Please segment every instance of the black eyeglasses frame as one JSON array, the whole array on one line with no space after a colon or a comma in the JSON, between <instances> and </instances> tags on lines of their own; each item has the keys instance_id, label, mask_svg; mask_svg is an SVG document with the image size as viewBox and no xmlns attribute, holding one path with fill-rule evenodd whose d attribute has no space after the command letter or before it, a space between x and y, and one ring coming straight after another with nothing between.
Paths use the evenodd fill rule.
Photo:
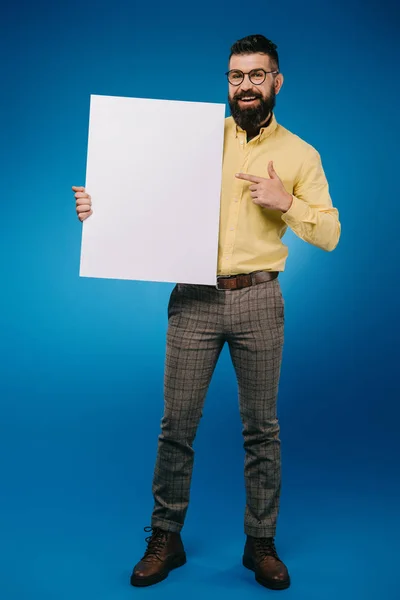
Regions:
<instances>
[{"instance_id":1,"label":"black eyeglasses frame","mask_svg":"<svg viewBox=\"0 0 400 600\"><path fill-rule=\"evenodd\" d=\"M234 86L238 86L242 84L246 75L248 75L250 82L255 85L261 85L265 82L266 76L266 75L271 73L278 74L279 74L280 70L266 71L262 68L258 68L256 69L252 69L252 70L248 72L244 72L238 69L232 69L229 71L225 73L229 83ZM250 76L254 71L262 71L264 74L264 80L258 83L253 82ZM239 72L243 74L242 80L238 83L232 83L229 79L229 74L233 72Z\"/></svg>"}]
</instances>

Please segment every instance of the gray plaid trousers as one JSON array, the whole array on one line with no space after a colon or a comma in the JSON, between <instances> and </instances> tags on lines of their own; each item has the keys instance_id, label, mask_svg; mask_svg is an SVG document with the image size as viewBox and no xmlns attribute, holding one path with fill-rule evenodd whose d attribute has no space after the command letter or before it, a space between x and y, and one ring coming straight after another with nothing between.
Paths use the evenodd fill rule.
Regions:
<instances>
[{"instance_id":1,"label":"gray plaid trousers","mask_svg":"<svg viewBox=\"0 0 400 600\"><path fill-rule=\"evenodd\" d=\"M281 485L281 466L279 428L276 405L282 355L284 324L284 303L278 279L237 290L221 291L211 286L184 284L177 284L172 292L168 307L168 323L164 389L164 408L152 489L155 503L151 522L152 526L175 532L181 531L188 508L194 456L193 444L201 417L206 394L219 356L225 342L227 342L238 382L240 415L242 420L245 455L244 469L246 496L244 528L246 534L257 537L269 537L275 535Z\"/></svg>"}]
</instances>

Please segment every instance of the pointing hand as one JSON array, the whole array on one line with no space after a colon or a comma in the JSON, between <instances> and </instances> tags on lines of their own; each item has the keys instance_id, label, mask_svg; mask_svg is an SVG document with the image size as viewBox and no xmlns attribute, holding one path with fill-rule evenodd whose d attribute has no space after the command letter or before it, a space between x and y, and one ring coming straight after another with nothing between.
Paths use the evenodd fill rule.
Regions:
<instances>
[{"instance_id":1,"label":"pointing hand","mask_svg":"<svg viewBox=\"0 0 400 600\"><path fill-rule=\"evenodd\" d=\"M270 178L266 178L237 172L236 177L243 180L253 183L249 187L250 193L254 203L264 208L279 210L286 212L291 206L293 198L285 189L281 180L275 171L273 165L273 160L268 163L268 173Z\"/></svg>"}]
</instances>

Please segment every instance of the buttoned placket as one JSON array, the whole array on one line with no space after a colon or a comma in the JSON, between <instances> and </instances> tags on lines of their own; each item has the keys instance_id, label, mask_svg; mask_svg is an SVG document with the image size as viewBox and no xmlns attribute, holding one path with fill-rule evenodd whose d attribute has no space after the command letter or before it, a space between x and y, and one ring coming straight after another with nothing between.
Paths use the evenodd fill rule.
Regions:
<instances>
[{"instance_id":1,"label":"buttoned placket","mask_svg":"<svg viewBox=\"0 0 400 600\"><path fill-rule=\"evenodd\" d=\"M225 240L225 244L223 254L223 270L225 275L232 275L232 261L236 238L236 233L238 224L240 208L245 188L242 180L235 178L232 190L232 198L229 209L227 223L227 228ZM260 141L260 135L247 143L246 138L246 132L242 130L236 130L236 138L239 148L241 158L239 171L243 173L247 173L251 152L254 145Z\"/></svg>"}]
</instances>

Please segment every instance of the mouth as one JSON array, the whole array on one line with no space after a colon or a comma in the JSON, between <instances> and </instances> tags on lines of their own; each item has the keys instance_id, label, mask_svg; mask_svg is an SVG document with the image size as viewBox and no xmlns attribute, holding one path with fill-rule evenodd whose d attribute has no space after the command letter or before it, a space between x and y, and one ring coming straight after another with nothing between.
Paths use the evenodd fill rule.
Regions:
<instances>
[{"instance_id":1,"label":"mouth","mask_svg":"<svg viewBox=\"0 0 400 600\"><path fill-rule=\"evenodd\" d=\"M240 98L237 100L241 103L248 105L256 102L259 98L255 96L248 96Z\"/></svg>"}]
</instances>

